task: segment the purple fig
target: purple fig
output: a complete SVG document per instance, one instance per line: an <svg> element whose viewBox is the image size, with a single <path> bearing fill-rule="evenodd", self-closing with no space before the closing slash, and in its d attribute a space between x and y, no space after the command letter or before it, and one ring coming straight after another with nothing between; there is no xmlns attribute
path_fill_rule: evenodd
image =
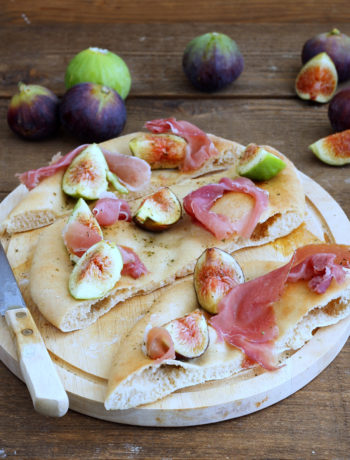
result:
<svg viewBox="0 0 350 460"><path fill-rule="evenodd" d="M94 142L100 142L118 136L123 129L126 121L126 108L123 100L116 91L108 87L93 83L82 83L72 86L64 95L60 107L60 117L62 124L66 130L83 142L89 143Z"/></svg>
<svg viewBox="0 0 350 460"><path fill-rule="evenodd" d="M350 37L342 33L336 28L330 32L317 35L305 42L302 51L302 63L304 64L313 57L321 52L326 52L335 64L337 70L339 82L345 81L350 78Z"/></svg>
<svg viewBox="0 0 350 460"><path fill-rule="evenodd" d="M346 88L335 95L331 101L328 108L328 115L332 128L337 132L346 130L350 128L350 88Z"/></svg>
<svg viewBox="0 0 350 460"><path fill-rule="evenodd" d="M27 85L21 82L18 84L19 92L12 97L8 110L7 118L8 124L12 131L24 139L33 140L40 140L49 137L55 133L59 126L59 100L53 92L43 86L37 85Z"/></svg>
<svg viewBox="0 0 350 460"><path fill-rule="evenodd" d="M205 34L195 38L189 42L185 49L183 57L183 68L186 75L193 85L199 90L209 92L218 90L228 85L238 78L242 71L244 66L244 60L234 40L224 34L214 32Z"/></svg>

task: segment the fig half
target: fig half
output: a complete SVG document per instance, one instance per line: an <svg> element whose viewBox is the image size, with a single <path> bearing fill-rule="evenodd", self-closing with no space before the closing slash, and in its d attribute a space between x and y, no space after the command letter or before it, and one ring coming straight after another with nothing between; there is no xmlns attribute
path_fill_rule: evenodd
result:
<svg viewBox="0 0 350 460"><path fill-rule="evenodd" d="M137 136L129 141L129 147L133 155L145 160L150 165L152 169L177 168L183 163L187 148L187 142L181 137L171 134L149 134L145 133Z"/></svg>
<svg viewBox="0 0 350 460"><path fill-rule="evenodd" d="M155 193L145 198L141 203L133 218L136 225L146 230L157 232L165 230L169 228L178 222L182 214L182 210L180 202L174 193L167 186L159 190Z"/></svg>
<svg viewBox="0 0 350 460"><path fill-rule="evenodd" d="M286 167L286 163L279 157L259 146L255 144L249 144L242 154L239 161L238 170L239 175L258 181L263 181L271 179Z"/></svg>
<svg viewBox="0 0 350 460"><path fill-rule="evenodd" d="M175 352L178 357L190 359L197 358L205 352L209 344L209 333L206 319L203 313L198 308L196 310L180 318L171 321L164 326L164 327L169 333L173 341Z"/></svg>
<svg viewBox="0 0 350 460"><path fill-rule="evenodd" d="M101 150L97 144L91 144L83 150L80 154L76 156L68 167L63 177L62 184L62 188L65 193L73 197L77 198L81 197L90 200L94 200L99 198L102 192L106 191L108 186L107 176L108 166L104 156Z"/></svg>
<svg viewBox="0 0 350 460"><path fill-rule="evenodd" d="M116 244L105 240L102 240L89 248L74 267L69 279L69 291L74 298L80 300L97 299L102 297L108 293L114 286L120 278L123 265L123 260L120 252Z"/></svg>
<svg viewBox="0 0 350 460"><path fill-rule="evenodd" d="M197 261L194 272L194 285L198 301L202 308L210 313L214 314L218 313L218 306L222 298L236 285L245 281L244 273L235 258L223 250L216 248L208 248L202 254Z"/></svg>
<svg viewBox="0 0 350 460"><path fill-rule="evenodd" d="M315 56L304 65L297 76L295 84L296 93L301 99L324 103L328 102L333 96L337 87L338 78L336 69L334 64L330 57L324 52L322 52Z"/></svg>
<svg viewBox="0 0 350 460"><path fill-rule="evenodd" d="M330 165L339 166L344 165L350 163L350 129L345 131L334 134L321 139L310 145L309 147L314 154L322 161Z"/></svg>
<svg viewBox="0 0 350 460"><path fill-rule="evenodd" d="M86 202L81 197L77 202L67 223L63 231L63 236L64 242L70 257L73 262L78 262L81 256L94 244L103 239L103 233L98 223Z"/></svg>
<svg viewBox="0 0 350 460"><path fill-rule="evenodd" d="M305 42L302 51L302 63L304 64L316 55L325 51L334 63L337 70L339 82L347 81L350 77L350 37L340 32L338 29L334 28L331 32L318 34Z"/></svg>

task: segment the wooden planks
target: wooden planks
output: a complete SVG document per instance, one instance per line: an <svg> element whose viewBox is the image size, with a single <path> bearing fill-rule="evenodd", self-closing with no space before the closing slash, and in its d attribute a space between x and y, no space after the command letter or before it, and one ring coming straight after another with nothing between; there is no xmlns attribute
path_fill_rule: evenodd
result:
<svg viewBox="0 0 350 460"><path fill-rule="evenodd" d="M135 0L131 2L127 0L121 0L117 2L96 0L77 0L73 2L64 0L58 3L53 1L35 0L29 3L25 0L18 0L14 2L4 2L2 14L2 22L35 24L40 23L123 23L152 23L163 22L167 23L186 22L206 22L239 23L259 23L263 22L304 23L316 22L323 23L333 22L340 19L344 22L349 21L350 13L347 0L337 0L337 2L322 2L315 0L306 1L300 0L285 0L284 2L252 0L248 2L244 0L217 0L213 2L208 2L201 0L193 0L189 2L185 0Z"/></svg>

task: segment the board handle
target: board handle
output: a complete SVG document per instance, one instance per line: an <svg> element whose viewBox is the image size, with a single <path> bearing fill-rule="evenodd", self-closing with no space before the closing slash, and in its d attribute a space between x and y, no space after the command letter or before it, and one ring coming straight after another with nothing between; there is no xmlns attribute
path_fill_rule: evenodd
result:
<svg viewBox="0 0 350 460"><path fill-rule="evenodd" d="M67 394L59 377L47 350L40 333L31 315L30 311L26 308L7 309L5 316L9 328L14 337L16 344L18 357L21 371L31 396L35 410L44 415L54 417L60 417L66 414L69 407L69 402Z"/></svg>

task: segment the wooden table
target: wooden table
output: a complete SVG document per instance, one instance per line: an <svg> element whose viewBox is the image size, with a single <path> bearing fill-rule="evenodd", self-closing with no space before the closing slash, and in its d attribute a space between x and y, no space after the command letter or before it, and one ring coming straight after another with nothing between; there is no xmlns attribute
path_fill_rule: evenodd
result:
<svg viewBox="0 0 350 460"><path fill-rule="evenodd" d="M350 36L350 9L346 0L305 2L254 1L135 1L105 2L80 0L76 2L21 1L1 2L0 121L1 154L0 159L0 199L4 198L17 184L15 173L43 165L58 151L65 153L78 144L76 140L61 132L54 139L33 143L20 140L9 130L6 121L7 107L19 81L42 84L62 96L64 89L63 79L66 66L75 53L90 46L107 48L122 56L130 68L133 80L132 90L126 102L128 118L124 133L140 130L147 119L172 116L195 123L204 130L246 144L250 142L270 144L288 155L299 169L321 184L338 202L350 218L350 182L349 167L334 168L321 163L308 151L308 145L332 132L327 116L327 105L312 104L299 100L294 94L294 81L300 66L300 54L303 43L314 34L327 31L336 26ZM26 387L0 363L0 458L143 458L166 459L201 458L350 458L350 341L329 367L305 388L274 406L245 417L208 426L160 429L125 426L90 418L71 411L63 419L49 419L34 413ZM225 90L212 94L201 93L192 88L182 72L181 60L184 47L192 37L213 30L226 33L236 40L245 58L245 69L239 79Z"/></svg>

